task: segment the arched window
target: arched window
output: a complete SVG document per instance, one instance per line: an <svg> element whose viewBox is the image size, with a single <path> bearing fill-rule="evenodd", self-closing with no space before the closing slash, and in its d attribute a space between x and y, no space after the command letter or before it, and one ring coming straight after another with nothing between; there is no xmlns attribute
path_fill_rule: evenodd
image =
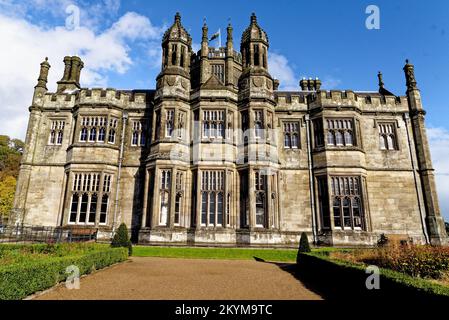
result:
<svg viewBox="0 0 449 320"><path fill-rule="evenodd" d="M72 199L71 209L70 214L69 222L71 223L75 223L76 221L78 211L79 195L77 194L73 194Z"/></svg>
<svg viewBox="0 0 449 320"><path fill-rule="evenodd" d="M388 150L394 150L395 148L394 141L394 137L391 135L387 135L387 142Z"/></svg>
<svg viewBox="0 0 449 320"><path fill-rule="evenodd" d="M58 131L57 139L57 143L58 145L62 144L63 136L63 131Z"/></svg>
<svg viewBox="0 0 449 320"><path fill-rule="evenodd" d="M89 141L96 141L97 133L97 132L96 128L91 128L89 137Z"/></svg>
<svg viewBox="0 0 449 320"><path fill-rule="evenodd" d="M207 192L203 192L202 195L202 199L201 216L201 224L202 224L206 225L207 221L207 204L208 194Z"/></svg>
<svg viewBox="0 0 449 320"><path fill-rule="evenodd" d="M180 222L181 206L181 202L182 198L180 193L176 194L175 205L174 223L175 224L179 224Z"/></svg>
<svg viewBox="0 0 449 320"><path fill-rule="evenodd" d="M259 46L258 44L254 44L253 48L254 52L254 66L258 66L260 65L259 52Z"/></svg>
<svg viewBox="0 0 449 320"><path fill-rule="evenodd" d="M106 129L103 127L101 127L99 131L98 137L98 141L100 142L104 142L105 141Z"/></svg>
<svg viewBox="0 0 449 320"><path fill-rule="evenodd" d="M340 207L341 203L340 198L336 197L333 202L333 206L334 222L334 226L336 227L340 227L342 226L341 221L341 211Z"/></svg>
<svg viewBox="0 0 449 320"><path fill-rule="evenodd" d="M104 194L102 198L101 208L100 213L100 224L105 224L107 220L108 202L108 195L106 194Z"/></svg>
<svg viewBox="0 0 449 320"><path fill-rule="evenodd" d="M361 215L360 202L359 198L355 197L352 200L352 210L353 214L354 226L356 228L362 228L362 222Z"/></svg>
<svg viewBox="0 0 449 320"><path fill-rule="evenodd" d="M81 129L80 136L80 141L87 141L87 139L88 131L86 127L84 127Z"/></svg>
<svg viewBox="0 0 449 320"><path fill-rule="evenodd" d="M166 225L168 220L168 216L169 200L169 192L167 191L162 191L160 197L160 225Z"/></svg>
<svg viewBox="0 0 449 320"><path fill-rule="evenodd" d="M172 55L171 59L172 65L176 65L177 48L177 47L176 43L175 45L174 43L172 46Z"/></svg>
<svg viewBox="0 0 449 320"><path fill-rule="evenodd" d="M342 204L343 212L344 226L345 228L349 228L351 227L351 223L350 206L350 202L349 198L345 197L343 200Z"/></svg>
<svg viewBox="0 0 449 320"><path fill-rule="evenodd" d="M185 63L185 47L183 46L181 46L180 62L180 66L183 67L184 67Z"/></svg>
<svg viewBox="0 0 449 320"><path fill-rule="evenodd" d="M138 146L138 132L136 131L134 131L132 135L132 145L136 146L137 144Z"/></svg>
<svg viewBox="0 0 449 320"><path fill-rule="evenodd" d="M52 130L50 134L50 144L55 144L56 138L56 134L55 130Z"/></svg>
<svg viewBox="0 0 449 320"><path fill-rule="evenodd" d="M111 143L115 143L115 129L110 129L109 131L108 142Z"/></svg>
<svg viewBox="0 0 449 320"><path fill-rule="evenodd" d="M215 192L210 192L209 195L209 224L214 225L215 225L216 203L216 196Z"/></svg>
<svg viewBox="0 0 449 320"><path fill-rule="evenodd" d="M91 197L89 212L89 216L88 221L90 223L95 223L96 216L97 204L98 199L97 194L92 194Z"/></svg>
<svg viewBox="0 0 449 320"><path fill-rule="evenodd" d="M353 144L353 138L352 131L346 130L344 134L345 141L345 145L350 146L354 145Z"/></svg>
<svg viewBox="0 0 449 320"><path fill-rule="evenodd" d="M335 145L335 140L334 133L331 131L329 131L327 135L328 137L328 145L333 145L331 146Z"/></svg>
<svg viewBox="0 0 449 320"><path fill-rule="evenodd" d="M217 225L223 225L223 193L219 192L217 198Z"/></svg>
<svg viewBox="0 0 449 320"><path fill-rule="evenodd" d="M88 205L88 194L86 193L84 193L81 198L81 202L79 218L78 222L80 223L84 223L86 222L86 218Z"/></svg>
<svg viewBox="0 0 449 320"><path fill-rule="evenodd" d="M343 135L341 131L337 130L335 133L335 138L336 144L337 146L345 144L342 142L344 142L343 139Z"/></svg>
<svg viewBox="0 0 449 320"><path fill-rule="evenodd" d="M299 145L298 138L297 134L293 134L291 137L291 147L294 148L298 148Z"/></svg>

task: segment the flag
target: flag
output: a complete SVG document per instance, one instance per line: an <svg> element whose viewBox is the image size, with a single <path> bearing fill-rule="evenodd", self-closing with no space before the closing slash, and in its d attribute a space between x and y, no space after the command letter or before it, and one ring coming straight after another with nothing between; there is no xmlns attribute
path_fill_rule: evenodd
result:
<svg viewBox="0 0 449 320"><path fill-rule="evenodd" d="M212 41L216 39L220 36L220 30L218 31L212 35L209 41Z"/></svg>

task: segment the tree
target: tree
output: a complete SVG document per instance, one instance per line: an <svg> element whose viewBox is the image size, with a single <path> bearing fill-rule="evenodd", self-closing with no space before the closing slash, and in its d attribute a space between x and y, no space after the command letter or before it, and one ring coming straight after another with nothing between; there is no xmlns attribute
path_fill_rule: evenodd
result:
<svg viewBox="0 0 449 320"><path fill-rule="evenodd" d="M12 139L6 135L0 135L0 216L2 219L8 216L13 206L14 196L16 185L16 179L18 175L20 165L20 161L25 143L18 139Z"/></svg>
<svg viewBox="0 0 449 320"><path fill-rule="evenodd" d="M128 248L129 255L133 254L132 253L132 244L128 234L128 230L127 229L126 224L122 223L119 227L113 238L111 245L113 247L124 247Z"/></svg>
<svg viewBox="0 0 449 320"><path fill-rule="evenodd" d="M7 218L13 206L14 197L16 185L16 179L12 176L6 176L6 177L0 180L0 215L2 219Z"/></svg>

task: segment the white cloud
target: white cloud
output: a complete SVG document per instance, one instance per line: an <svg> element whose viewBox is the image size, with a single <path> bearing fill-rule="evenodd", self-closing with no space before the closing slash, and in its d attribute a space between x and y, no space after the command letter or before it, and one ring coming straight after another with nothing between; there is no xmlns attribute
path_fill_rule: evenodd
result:
<svg viewBox="0 0 449 320"><path fill-rule="evenodd" d="M159 45L159 40L162 35L162 29L153 25L148 18L132 12L128 12L117 20L111 27L100 33L96 33L92 30L82 26L75 30L69 30L62 26L49 28L34 24L22 18L7 16L0 14L0 39L6 44L0 52L0 94L1 134L7 134L13 137L24 138L28 117L28 108L30 104L34 86L37 82L40 62L48 55L51 66L48 87L50 91L55 91L57 82L62 77L64 66L62 60L65 55L80 55L84 62L85 66L81 74L81 86L107 86L109 72L124 74L133 64L130 45L133 41L140 40L145 43ZM154 59L160 59L154 54Z"/></svg>
<svg viewBox="0 0 449 320"><path fill-rule="evenodd" d="M439 127L429 127L427 131L432 156L433 164L435 169L437 189L440 203L441 211L446 220L449 221L449 130Z"/></svg>
<svg viewBox="0 0 449 320"><path fill-rule="evenodd" d="M295 76L295 72L290 66L287 58L281 54L273 53L269 53L268 57L268 61L269 71L272 76L280 81L280 89L284 90L299 91L299 79Z"/></svg>

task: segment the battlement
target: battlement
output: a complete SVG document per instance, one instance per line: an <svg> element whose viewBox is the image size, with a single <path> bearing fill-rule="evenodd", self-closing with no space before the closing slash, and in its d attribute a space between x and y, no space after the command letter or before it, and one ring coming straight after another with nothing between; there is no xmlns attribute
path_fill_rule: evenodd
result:
<svg viewBox="0 0 449 320"><path fill-rule="evenodd" d="M319 90L310 95L310 101L313 108L314 105L319 106L354 106L364 110L380 108L393 108L398 109L407 108L407 98L404 96L395 96L383 95L377 92L355 92L351 90Z"/></svg>
<svg viewBox="0 0 449 320"><path fill-rule="evenodd" d="M47 93L44 97L44 107L49 108L70 108L77 104L110 104L124 108L145 108L152 100L154 92L150 90L120 90L112 88L83 88L72 93Z"/></svg>

